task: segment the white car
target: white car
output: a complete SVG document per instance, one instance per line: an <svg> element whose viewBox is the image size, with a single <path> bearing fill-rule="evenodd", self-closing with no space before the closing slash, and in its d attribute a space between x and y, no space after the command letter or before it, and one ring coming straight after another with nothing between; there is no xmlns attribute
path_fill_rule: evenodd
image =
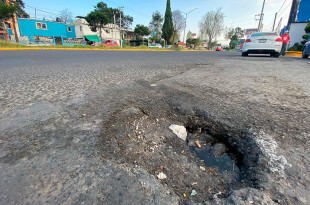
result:
<svg viewBox="0 0 310 205"><path fill-rule="evenodd" d="M246 39L242 48L242 56L248 56L248 54L271 54L269 55L278 58L280 55L282 47L282 39L277 33L273 32L256 32L254 33L253 33Z"/></svg>

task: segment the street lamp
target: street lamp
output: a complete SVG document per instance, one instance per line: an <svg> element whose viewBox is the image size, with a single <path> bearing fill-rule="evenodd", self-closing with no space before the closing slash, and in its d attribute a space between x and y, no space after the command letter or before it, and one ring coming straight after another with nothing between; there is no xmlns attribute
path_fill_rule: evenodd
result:
<svg viewBox="0 0 310 205"><path fill-rule="evenodd" d="M191 11L186 13L182 12L183 13L185 14L185 25L184 29L183 42L183 46L184 44L185 38L186 24L187 19L187 15L195 10L199 9L197 8L196 8L192 10Z"/></svg>

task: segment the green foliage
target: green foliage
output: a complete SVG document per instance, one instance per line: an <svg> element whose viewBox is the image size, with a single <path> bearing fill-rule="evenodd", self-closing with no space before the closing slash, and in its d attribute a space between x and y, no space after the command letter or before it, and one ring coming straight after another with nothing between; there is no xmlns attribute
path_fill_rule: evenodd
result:
<svg viewBox="0 0 310 205"><path fill-rule="evenodd" d="M302 36L303 39L308 40L309 38L309 34L306 34Z"/></svg>
<svg viewBox="0 0 310 205"><path fill-rule="evenodd" d="M16 4L7 5L5 2L0 2L0 22L2 22L3 24L3 22L8 20L14 16L14 14L17 10L18 9L18 5Z"/></svg>
<svg viewBox="0 0 310 205"><path fill-rule="evenodd" d="M89 26L93 32L97 32L95 31L99 30L101 40L102 42L102 34L101 36L102 30L107 23L109 23L109 21L107 15L103 11L99 10L95 10L95 11L90 12L85 18L89 25Z"/></svg>
<svg viewBox="0 0 310 205"><path fill-rule="evenodd" d="M239 27L234 28L230 29L231 30L227 33L226 38L232 40L236 40L243 37L245 33L245 31Z"/></svg>
<svg viewBox="0 0 310 205"><path fill-rule="evenodd" d="M172 17L172 13L170 4L170 0L167 0L165 16L165 18L162 30L162 38L166 40L168 42L170 41L171 37L173 34L174 27L173 24Z"/></svg>
<svg viewBox="0 0 310 205"><path fill-rule="evenodd" d="M152 36L154 37L150 37L149 39L151 42L152 43L161 43L161 41L162 41L160 37L156 36Z"/></svg>
<svg viewBox="0 0 310 205"><path fill-rule="evenodd" d="M4 41L0 40L0 48L19 48L26 47L25 45L21 45L19 44L6 41Z"/></svg>
<svg viewBox="0 0 310 205"><path fill-rule="evenodd" d="M29 18L29 16L24 10L25 5L23 1L24 0L16 0L15 2L11 1L11 6L14 6L15 7L14 11L17 17L24 18ZM0 0L0 4L6 4L6 0ZM0 13L2 9L3 8L0 8Z"/></svg>
<svg viewBox="0 0 310 205"><path fill-rule="evenodd" d="M288 49L288 51L302 51L303 47L303 45L299 43L295 43L293 46Z"/></svg>
<svg viewBox="0 0 310 205"><path fill-rule="evenodd" d="M161 32L162 28L163 18L160 12L158 11L157 11L152 14L152 19L149 25L149 28L151 32L155 32L156 34L156 35L152 37L157 37L155 38L154 39L155 42L159 40L157 39L160 39L162 33Z"/></svg>
<svg viewBox="0 0 310 205"><path fill-rule="evenodd" d="M310 22L308 22L308 23L304 30L305 30L306 33L310 33Z"/></svg>
<svg viewBox="0 0 310 205"><path fill-rule="evenodd" d="M147 35L151 34L150 33L150 31L148 27L140 24L137 24L134 30L134 32L137 36L141 37Z"/></svg>
<svg viewBox="0 0 310 205"><path fill-rule="evenodd" d="M106 24L110 23L114 23L114 14L115 16L115 22L118 26L121 20L122 28L126 29L130 27L133 21L133 17L124 14L122 10L109 7L104 2L100 2L94 7L94 11L90 12L85 18L89 25L92 31L96 31L99 29L100 32ZM122 19L120 18L122 15Z"/></svg>
<svg viewBox="0 0 310 205"><path fill-rule="evenodd" d="M186 43L190 46L189 47L194 49L199 45L201 44L201 39L197 38L194 39L192 38L188 39L187 39Z"/></svg>
<svg viewBox="0 0 310 205"><path fill-rule="evenodd" d="M229 48L232 49L233 49L238 45L239 41L238 39L242 38L244 35L245 31L239 27L234 28L230 29L231 30L227 33L226 38L229 39L230 39Z"/></svg>

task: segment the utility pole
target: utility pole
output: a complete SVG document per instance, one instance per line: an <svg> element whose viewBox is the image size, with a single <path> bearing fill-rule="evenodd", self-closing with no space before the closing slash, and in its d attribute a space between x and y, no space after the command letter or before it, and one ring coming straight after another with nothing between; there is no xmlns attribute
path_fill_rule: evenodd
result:
<svg viewBox="0 0 310 205"><path fill-rule="evenodd" d="M275 16L272 30L273 32L274 30L277 17L277 13L275 13Z"/></svg>
<svg viewBox="0 0 310 205"><path fill-rule="evenodd" d="M35 10L35 18L36 20L36 15L37 11L36 13L36 7Z"/></svg>
<svg viewBox="0 0 310 205"><path fill-rule="evenodd" d="M264 15L263 12L264 12L265 0L263 2L262 10L261 11L260 18L258 26L258 31L261 31L262 27L263 15Z"/></svg>
<svg viewBox="0 0 310 205"><path fill-rule="evenodd" d="M288 28L287 28L289 31L291 23L295 22L296 20L297 15L298 11L299 3L300 5L300 0L292 0L292 4L290 13L288 22L287 26L288 24Z"/></svg>
<svg viewBox="0 0 310 205"><path fill-rule="evenodd" d="M119 22L120 26L120 30L119 28L120 36L120 46L122 49L122 28L121 30L122 23L121 25L122 20L121 9L120 12L120 24Z"/></svg>
<svg viewBox="0 0 310 205"><path fill-rule="evenodd" d="M114 12L114 22L113 35L113 39L116 39L116 33L115 35L116 27L116 17Z"/></svg>
<svg viewBox="0 0 310 205"><path fill-rule="evenodd" d="M185 36L186 28L187 24L186 26L187 22L187 15L195 10L199 9L197 8L196 8L192 10L191 11L186 13L182 12L183 13L185 14L185 24L184 28L183 41L183 45L184 47ZM186 41L185 44L186 46Z"/></svg>

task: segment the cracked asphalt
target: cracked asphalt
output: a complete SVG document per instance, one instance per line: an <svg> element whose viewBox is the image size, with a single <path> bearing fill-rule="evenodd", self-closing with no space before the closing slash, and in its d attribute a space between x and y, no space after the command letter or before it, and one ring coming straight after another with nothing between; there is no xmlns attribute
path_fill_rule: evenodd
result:
<svg viewBox="0 0 310 205"><path fill-rule="evenodd" d="M0 51L0 204L181 204L187 202L191 204L275 204L298 204L305 205L310 203L310 158L309 142L310 130L310 67L309 60L290 57L271 58L266 56L241 57L241 53L231 52L133 52L111 51ZM190 114L197 116L196 110L214 121L219 122L227 129L242 130L252 134L262 156L258 161L264 161L266 167L260 170L264 179L259 181L258 187L248 186L225 188L225 195L219 196L220 187L215 188L211 186L205 193L197 193L206 196L198 199L185 199L168 184L157 179L155 174L141 166L124 161L120 158L107 156L107 152L103 150L106 136L113 135L121 136L123 128L128 119L128 107L141 109L152 119L166 119L159 122L161 128L147 128L149 136L153 133L161 132L163 137L168 136L170 123L187 121L180 116ZM180 166L187 166L193 171L197 170L195 165L185 163L188 159L174 154L176 160L181 160ZM127 117L114 116L119 112ZM107 134L106 129L115 131ZM189 191L185 188L182 192Z"/></svg>

